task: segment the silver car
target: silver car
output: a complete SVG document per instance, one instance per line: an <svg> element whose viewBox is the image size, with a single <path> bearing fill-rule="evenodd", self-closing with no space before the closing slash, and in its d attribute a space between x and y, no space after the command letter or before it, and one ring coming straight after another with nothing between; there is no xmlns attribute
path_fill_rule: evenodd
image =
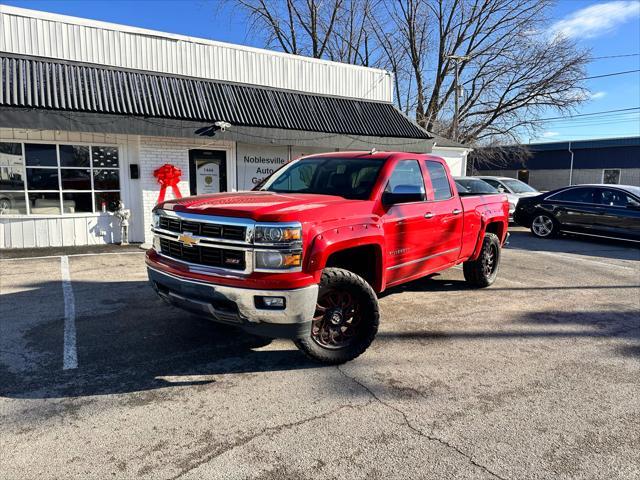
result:
<svg viewBox="0 0 640 480"><path fill-rule="evenodd" d="M476 176L475 178L481 179L498 190L498 192L506 194L509 202L509 221L513 221L513 214L516 208L519 199L525 197L530 197L539 195L541 193L529 185L519 180L509 177L487 176Z"/></svg>

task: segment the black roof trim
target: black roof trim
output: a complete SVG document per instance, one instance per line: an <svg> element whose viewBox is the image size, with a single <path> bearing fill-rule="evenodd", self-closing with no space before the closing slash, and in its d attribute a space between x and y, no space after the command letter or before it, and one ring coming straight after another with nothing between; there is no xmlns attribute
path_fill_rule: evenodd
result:
<svg viewBox="0 0 640 480"><path fill-rule="evenodd" d="M100 66L2 54L0 58L0 106L18 107L81 112L87 112L207 122L226 121L233 125L379 137L429 139L432 135L410 121L390 103L309 94L249 85L128 70L119 70Z"/></svg>

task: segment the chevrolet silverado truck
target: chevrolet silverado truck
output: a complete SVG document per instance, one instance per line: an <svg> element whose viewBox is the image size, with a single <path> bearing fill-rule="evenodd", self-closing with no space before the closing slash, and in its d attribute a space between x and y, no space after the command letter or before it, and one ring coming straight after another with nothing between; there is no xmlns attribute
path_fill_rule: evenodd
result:
<svg viewBox="0 0 640 480"><path fill-rule="evenodd" d="M156 206L153 212L153 247L145 254L150 282L160 297L174 305L261 336L289 338L308 356L326 364L338 364L354 359L368 348L377 333L379 322L378 294L385 289L462 264L465 280L474 287L489 287L497 277L502 246L507 238L509 207L505 194L460 196L444 159L424 154L377 152L342 152L309 156L288 163L249 192L211 194L166 201Z"/></svg>

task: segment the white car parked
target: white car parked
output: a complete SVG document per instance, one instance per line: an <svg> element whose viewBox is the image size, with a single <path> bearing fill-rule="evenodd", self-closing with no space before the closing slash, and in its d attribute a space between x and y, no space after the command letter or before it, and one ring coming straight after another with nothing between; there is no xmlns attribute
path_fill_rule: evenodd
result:
<svg viewBox="0 0 640 480"><path fill-rule="evenodd" d="M519 180L508 177L486 176L477 176L476 178L481 179L498 190L498 192L506 194L509 202L509 221L513 221L513 214L520 198L536 196L541 193L527 184Z"/></svg>

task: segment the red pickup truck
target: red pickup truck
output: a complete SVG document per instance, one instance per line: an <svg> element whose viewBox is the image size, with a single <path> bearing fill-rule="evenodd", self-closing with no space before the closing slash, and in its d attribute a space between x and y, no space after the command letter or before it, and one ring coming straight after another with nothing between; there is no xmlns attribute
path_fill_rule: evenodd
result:
<svg viewBox="0 0 640 480"><path fill-rule="evenodd" d="M250 192L212 194L167 201L156 206L153 213L154 246L145 254L150 282L158 294L173 305L208 316L211 320L239 326L260 336L291 338L305 354L323 363L338 364L353 359L366 350L377 333L379 318L377 294L388 288L462 263L466 281L473 286L487 287L496 279L502 246L507 237L509 204L504 194L460 197L444 159L422 154L380 152L340 152L303 157L282 167Z"/></svg>

